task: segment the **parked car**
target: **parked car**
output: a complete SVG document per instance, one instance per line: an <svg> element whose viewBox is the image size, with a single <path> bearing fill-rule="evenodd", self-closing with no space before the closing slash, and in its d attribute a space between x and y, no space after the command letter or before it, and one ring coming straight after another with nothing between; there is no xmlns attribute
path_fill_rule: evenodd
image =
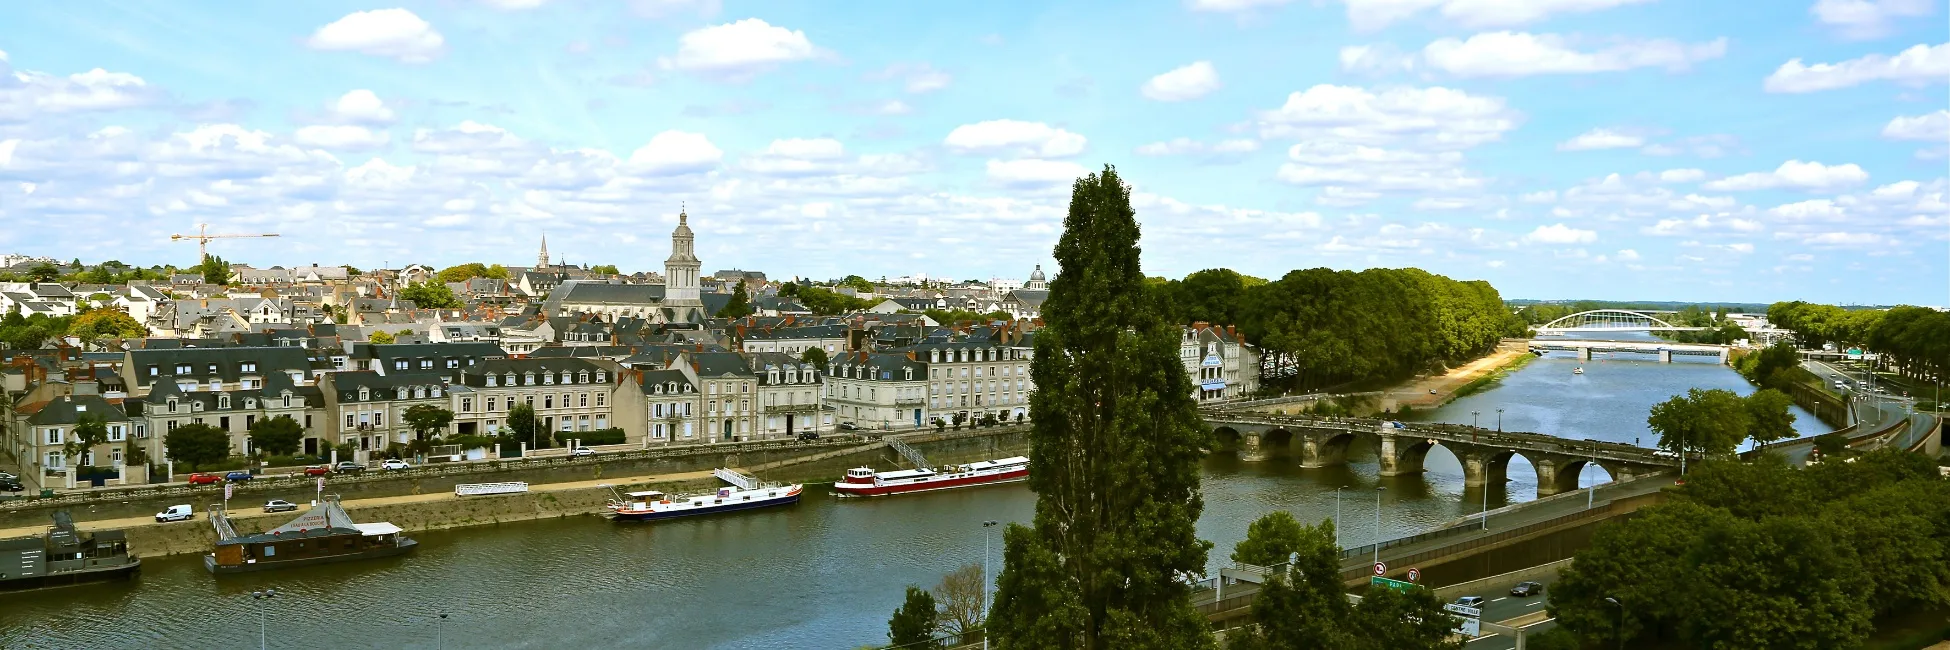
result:
<svg viewBox="0 0 1950 650"><path fill-rule="evenodd" d="M1516 584L1509 592L1512 597L1529 597L1543 594L1545 590L1545 586L1541 583L1530 581L1527 581Z"/></svg>
<svg viewBox="0 0 1950 650"><path fill-rule="evenodd" d="M242 470L228 472L224 477L225 480L231 482L246 482L255 478L250 472Z"/></svg>
<svg viewBox="0 0 1950 650"><path fill-rule="evenodd" d="M295 511L298 507L297 505L288 501L280 499L275 499L265 502L264 511L268 513Z"/></svg>
<svg viewBox="0 0 1950 650"><path fill-rule="evenodd" d="M25 489L24 484L16 478L12 479L0 479L0 490L17 493Z"/></svg>
<svg viewBox="0 0 1950 650"><path fill-rule="evenodd" d="M331 467L324 465L311 465L304 468L303 473L306 476L323 476L331 473Z"/></svg>
<svg viewBox="0 0 1950 650"><path fill-rule="evenodd" d="M8 472L0 471L0 481L17 480L19 479L19 476Z"/></svg>
<svg viewBox="0 0 1950 650"><path fill-rule="evenodd" d="M850 431L859 429L857 424L850 422L843 422L838 425L840 429Z"/></svg>
<svg viewBox="0 0 1950 650"><path fill-rule="evenodd" d="M404 470L413 468L410 464L403 460L397 459L387 459L381 463L381 470Z"/></svg>
<svg viewBox="0 0 1950 650"><path fill-rule="evenodd" d="M155 518L157 522L169 522L187 520L192 518L193 514L191 506L187 504L169 506L166 510L156 514Z"/></svg>
<svg viewBox="0 0 1950 650"><path fill-rule="evenodd" d="M819 439L819 434L815 432L802 432L796 437L801 441L815 441Z"/></svg>
<svg viewBox="0 0 1950 650"><path fill-rule="evenodd" d="M1485 599L1479 596L1464 596L1455 600L1454 604L1465 607L1476 608L1481 609L1485 603Z"/></svg>
<svg viewBox="0 0 1950 650"><path fill-rule="evenodd" d="M596 452L586 447L579 446L570 450L569 455L573 457L582 457L593 456Z"/></svg>
<svg viewBox="0 0 1950 650"><path fill-rule="evenodd" d="M213 473L191 473L187 480L190 485L214 484L222 481L223 477Z"/></svg>
<svg viewBox="0 0 1950 650"><path fill-rule="evenodd" d="M355 473L362 472L366 467L352 461L342 461L337 464L333 471L340 473Z"/></svg>

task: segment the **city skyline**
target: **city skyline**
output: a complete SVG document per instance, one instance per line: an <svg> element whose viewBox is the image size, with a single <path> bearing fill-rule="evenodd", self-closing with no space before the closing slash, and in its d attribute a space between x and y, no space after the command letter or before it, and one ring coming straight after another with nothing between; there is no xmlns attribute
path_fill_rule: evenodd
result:
<svg viewBox="0 0 1950 650"><path fill-rule="evenodd" d="M680 209L687 207L705 267L758 269L774 276L1020 278L1050 257L1074 178L1111 163L1134 184L1148 274L1174 276L1220 266L1271 279L1295 268L1418 267L1460 279L1488 279L1508 298L1945 304L1950 112L1942 107L1950 63L1942 0L1811 0L1767 6L1640 0L1203 1L851 11L852 6L699 1L443 0L394 4L319 3L290 8L181 9L107 3L16 8L0 42L0 221L0 252L187 267L194 249L167 239L208 221L212 232L280 232L281 238L211 244L224 259L256 265L526 263L545 231L556 259L656 271Z"/></svg>

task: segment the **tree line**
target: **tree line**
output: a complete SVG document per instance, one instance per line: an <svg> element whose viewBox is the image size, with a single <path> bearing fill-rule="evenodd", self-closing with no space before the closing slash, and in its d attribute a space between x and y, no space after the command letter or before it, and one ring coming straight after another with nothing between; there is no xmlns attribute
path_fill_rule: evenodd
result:
<svg viewBox="0 0 1950 650"><path fill-rule="evenodd" d="M1484 354L1504 337L1524 335L1525 323L1510 312L1495 288L1485 281L1460 281L1418 269L1372 269L1356 272L1318 268L1292 271L1272 282L1222 268L1198 271L1181 280L1152 278L1148 284L1164 304L1169 318L1180 323L1204 322L1235 325L1267 354L1261 381L1270 387L1305 390L1367 380L1399 378Z"/></svg>
<svg viewBox="0 0 1950 650"><path fill-rule="evenodd" d="M1926 307L1898 306L1886 310L1848 309L1832 305L1794 301L1776 303L1767 309L1768 321L1777 327L1793 331L1797 342L1805 348L1819 348L1832 342L1837 348L1862 347L1885 356L1900 373L1913 378L1941 378L1950 367L1950 314Z"/></svg>

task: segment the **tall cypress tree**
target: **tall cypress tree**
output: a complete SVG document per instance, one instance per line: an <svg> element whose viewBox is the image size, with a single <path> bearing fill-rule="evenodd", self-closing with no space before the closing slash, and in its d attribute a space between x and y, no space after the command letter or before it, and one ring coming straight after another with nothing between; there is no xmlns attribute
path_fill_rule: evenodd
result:
<svg viewBox="0 0 1950 650"><path fill-rule="evenodd" d="M993 641L1001 648L1142 649L1197 649L1214 645L1203 618L1189 604L1190 587L1180 578L1202 571L1211 544L1197 538L1194 525L1202 509L1198 467L1209 433L1196 413L1192 386L1178 358L1178 333L1165 319L1140 270L1139 231L1129 193L1113 167L1076 181L1064 232L1053 253L1060 268L1042 312L1047 326L1036 333L1031 371L1037 390L1031 397L1031 487L1039 496L1033 528L1012 524L1005 534L1005 562L989 623Z"/></svg>

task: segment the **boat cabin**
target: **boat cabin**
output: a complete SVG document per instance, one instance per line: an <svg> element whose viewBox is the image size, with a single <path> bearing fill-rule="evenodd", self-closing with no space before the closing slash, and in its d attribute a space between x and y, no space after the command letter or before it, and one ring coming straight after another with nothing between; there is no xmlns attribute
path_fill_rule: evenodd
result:
<svg viewBox="0 0 1950 650"><path fill-rule="evenodd" d="M0 569L0 580L29 577L122 566L130 563L127 540L122 530L98 531L85 535L78 532L64 511L56 515L57 525L50 528L45 536L0 540L0 557L8 558Z"/></svg>

